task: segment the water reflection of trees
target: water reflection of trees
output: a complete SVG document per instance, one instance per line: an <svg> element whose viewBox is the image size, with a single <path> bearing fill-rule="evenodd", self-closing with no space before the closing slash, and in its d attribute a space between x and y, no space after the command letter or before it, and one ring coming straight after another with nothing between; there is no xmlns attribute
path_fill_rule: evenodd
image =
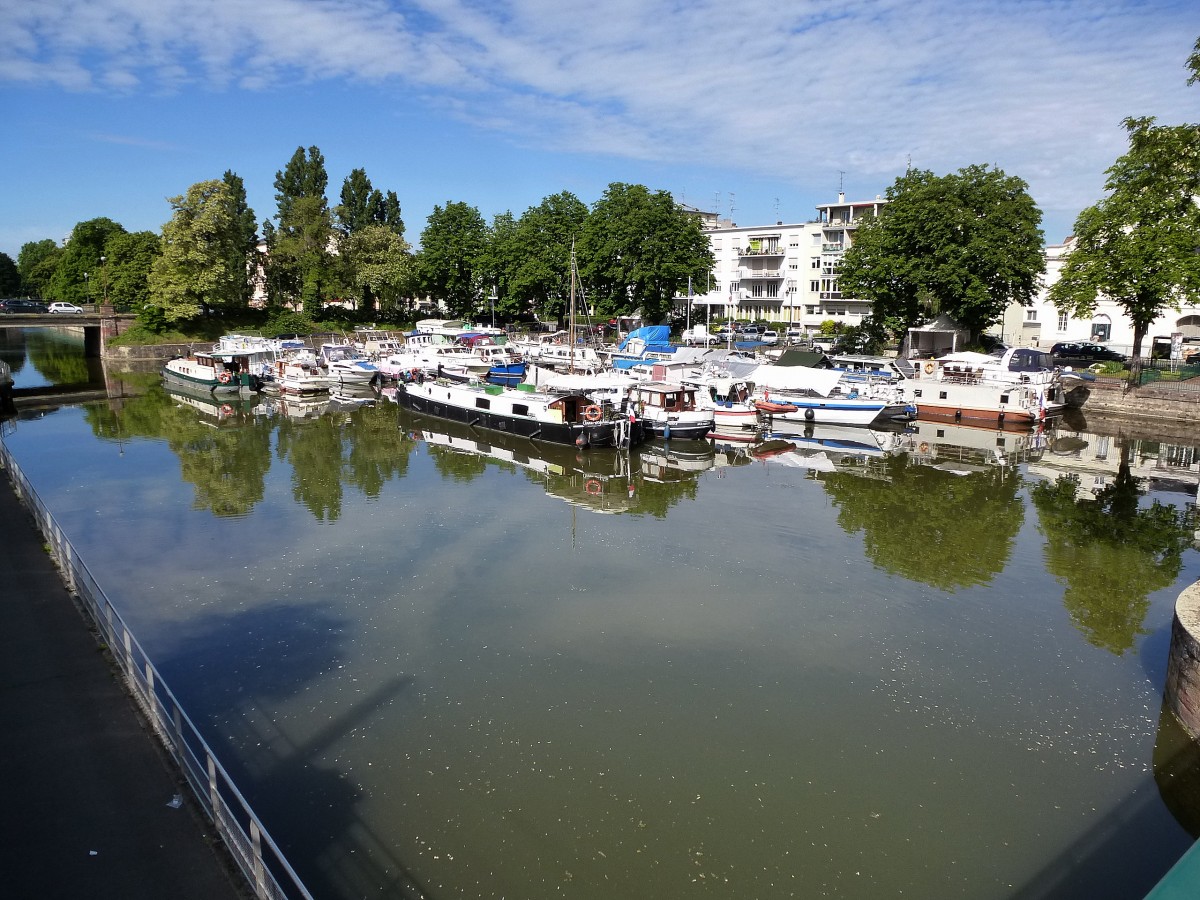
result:
<svg viewBox="0 0 1200 900"><path fill-rule="evenodd" d="M1006 566L1015 537L1023 523L1024 507L1018 496L1021 479L1013 468L1005 466L961 476L914 462L906 453L888 457L871 477L839 472L818 476L838 511L838 523L848 534L863 533L866 557L883 570L945 590L987 583Z"/></svg>
<svg viewBox="0 0 1200 900"><path fill-rule="evenodd" d="M1120 655L1131 648L1136 637L1147 632L1141 626L1149 607L1149 593L1172 585L1181 570L1183 551L1191 544L1192 515L1154 500L1147 508L1139 505L1144 492L1130 470L1128 443L1122 443L1118 472L1111 482L1093 496L1080 497L1078 475L1070 474L1033 486L1031 493L1046 541L1045 556L1048 571L1065 587L1063 602L1076 627L1091 644Z"/></svg>
<svg viewBox="0 0 1200 900"><path fill-rule="evenodd" d="M59 385L85 384L91 381L87 361L82 352L83 336L69 336L51 329L32 329L27 332L25 346L29 361L37 372L50 384Z"/></svg>
<svg viewBox="0 0 1200 900"><path fill-rule="evenodd" d="M265 496L265 481L272 462L271 434L278 429L277 456L291 465L293 497L319 520L334 520L340 515L344 485L351 485L369 497L379 496L386 481L403 475L407 467L409 448L397 425L395 408L387 404L360 407L350 411L331 409L322 415L301 419L265 415L259 399L176 396L158 387L125 401L118 410L102 403L87 407L86 415L95 434L112 442L146 438L164 441L180 460L181 477L195 488L194 507L223 517L245 515Z"/></svg>

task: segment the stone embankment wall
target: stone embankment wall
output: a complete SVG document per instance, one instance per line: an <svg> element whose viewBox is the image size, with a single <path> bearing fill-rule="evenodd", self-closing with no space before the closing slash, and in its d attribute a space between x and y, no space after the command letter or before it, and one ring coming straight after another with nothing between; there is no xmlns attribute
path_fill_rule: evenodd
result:
<svg viewBox="0 0 1200 900"><path fill-rule="evenodd" d="M1164 692L1165 704L1194 739L1200 740L1200 581L1183 591L1177 599L1173 624L1166 682Z"/></svg>
<svg viewBox="0 0 1200 900"><path fill-rule="evenodd" d="M1085 416L1093 416L1151 421L1200 424L1200 385L1193 391L1177 389L1184 386L1165 387L1153 384L1125 391L1124 381L1115 380L1097 380L1083 408Z"/></svg>
<svg viewBox="0 0 1200 900"><path fill-rule="evenodd" d="M103 358L107 362L119 363L148 362L164 362L175 357L186 356L195 345L191 344L157 344L153 345L123 346L106 346Z"/></svg>

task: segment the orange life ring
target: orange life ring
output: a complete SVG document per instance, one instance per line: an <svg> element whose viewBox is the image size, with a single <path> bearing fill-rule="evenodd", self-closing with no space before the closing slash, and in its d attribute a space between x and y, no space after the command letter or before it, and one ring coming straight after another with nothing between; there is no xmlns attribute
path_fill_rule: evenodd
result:
<svg viewBox="0 0 1200 900"><path fill-rule="evenodd" d="M933 362L927 362L924 367L924 372L927 374L931 374L934 372L935 366Z"/></svg>
<svg viewBox="0 0 1200 900"><path fill-rule="evenodd" d="M596 405L589 405L583 410L583 415L586 420L590 422L595 422L600 420L602 416L602 411L600 407Z"/></svg>
<svg viewBox="0 0 1200 900"><path fill-rule="evenodd" d="M929 447L928 443L921 443L919 446L919 451L922 453L926 453L929 451Z"/></svg>
<svg viewBox="0 0 1200 900"><path fill-rule="evenodd" d="M232 415L234 410L232 406L228 404L221 405L220 412L224 415Z"/></svg>
<svg viewBox="0 0 1200 900"><path fill-rule="evenodd" d="M221 371L218 376L218 380L222 383L229 383L231 379L231 374L227 371Z"/></svg>
<svg viewBox="0 0 1200 900"><path fill-rule="evenodd" d="M601 494L602 490L602 484L596 479L589 479L585 485L585 490L587 494L595 496Z"/></svg>

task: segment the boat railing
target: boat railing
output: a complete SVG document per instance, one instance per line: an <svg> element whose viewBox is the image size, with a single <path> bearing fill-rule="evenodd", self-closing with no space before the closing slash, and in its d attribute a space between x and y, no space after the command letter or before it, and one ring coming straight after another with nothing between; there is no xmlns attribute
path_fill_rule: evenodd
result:
<svg viewBox="0 0 1200 900"><path fill-rule="evenodd" d="M9 472L15 492L31 512L68 588L76 595L124 677L125 683L160 741L175 762L207 818L212 823L256 898L263 900L313 900L309 892L174 695L115 607L104 593L61 528L24 475L6 445L0 441L0 461Z"/></svg>

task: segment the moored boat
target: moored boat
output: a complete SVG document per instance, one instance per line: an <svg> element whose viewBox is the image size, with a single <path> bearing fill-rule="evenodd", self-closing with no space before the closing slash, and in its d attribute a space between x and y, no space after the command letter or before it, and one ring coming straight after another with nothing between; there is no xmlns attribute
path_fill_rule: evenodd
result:
<svg viewBox="0 0 1200 900"><path fill-rule="evenodd" d="M167 361L162 370L163 377L168 381L194 388L199 388L214 393L256 392L261 388L262 382L259 376L250 370L251 355L235 351L223 352L197 350L184 357L177 357Z"/></svg>
<svg viewBox="0 0 1200 900"><path fill-rule="evenodd" d="M586 395L574 393L541 393L524 384L514 388L475 382L459 383L438 379L417 383L404 383L397 387L396 402L403 407L423 414L466 424L476 428L508 433L536 440L587 447L621 447L634 446L642 441L644 432L640 423L606 405L593 403Z"/></svg>
<svg viewBox="0 0 1200 900"><path fill-rule="evenodd" d="M1012 348L999 357L970 352L949 354L935 359L913 360L918 377L900 383L904 396L919 407L919 418L947 422L981 422L1007 427L1027 427L1070 406L1082 406L1090 390L1085 379L1075 373L1063 373L1054 366L1049 354L1032 348Z"/></svg>
<svg viewBox="0 0 1200 900"><path fill-rule="evenodd" d="M714 411L699 409L696 400L697 388L677 383L649 381L635 383L629 390L630 407L649 434L659 437L687 440L704 438L715 428Z"/></svg>

